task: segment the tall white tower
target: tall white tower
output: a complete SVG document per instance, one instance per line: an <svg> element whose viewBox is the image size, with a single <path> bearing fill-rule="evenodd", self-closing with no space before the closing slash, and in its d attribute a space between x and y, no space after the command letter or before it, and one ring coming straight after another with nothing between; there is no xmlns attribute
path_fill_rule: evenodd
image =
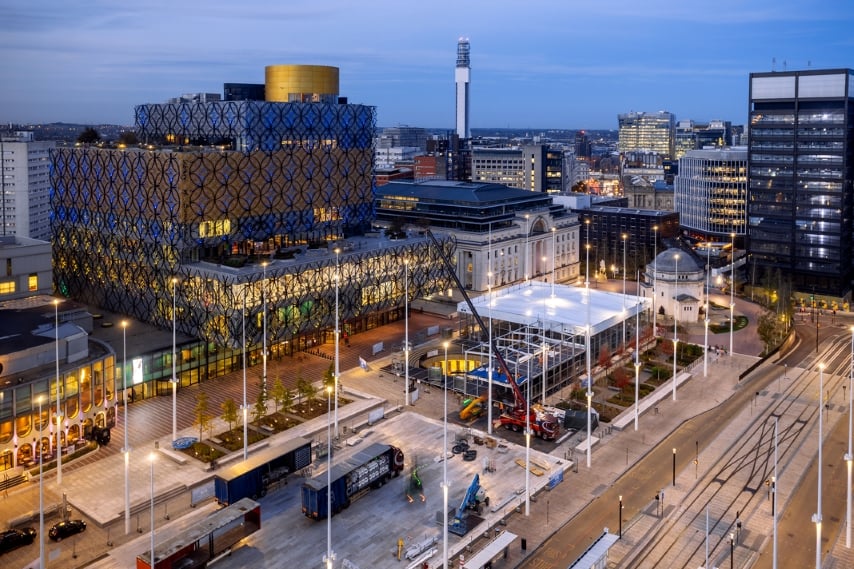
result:
<svg viewBox="0 0 854 569"><path fill-rule="evenodd" d="M456 95L456 133L460 139L470 139L469 114L469 101L470 79L471 68L470 67L470 44L468 38L460 38L458 41L456 66L455 73Z"/></svg>

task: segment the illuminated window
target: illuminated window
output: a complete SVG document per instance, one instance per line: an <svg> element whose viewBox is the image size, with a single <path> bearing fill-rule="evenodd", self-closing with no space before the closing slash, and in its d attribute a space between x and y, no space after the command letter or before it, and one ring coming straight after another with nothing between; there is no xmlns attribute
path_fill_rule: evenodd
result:
<svg viewBox="0 0 854 569"><path fill-rule="evenodd" d="M31 274L28 278L28 289L31 293L38 290L38 278L37 274Z"/></svg>
<svg viewBox="0 0 854 569"><path fill-rule="evenodd" d="M201 222L199 226L199 236L203 238L208 237L214 237L228 235L231 230L231 222L227 218L226 220L206 221Z"/></svg>
<svg viewBox="0 0 854 569"><path fill-rule="evenodd" d="M11 294L16 292L15 281L9 282L0 282L0 295L5 294Z"/></svg>

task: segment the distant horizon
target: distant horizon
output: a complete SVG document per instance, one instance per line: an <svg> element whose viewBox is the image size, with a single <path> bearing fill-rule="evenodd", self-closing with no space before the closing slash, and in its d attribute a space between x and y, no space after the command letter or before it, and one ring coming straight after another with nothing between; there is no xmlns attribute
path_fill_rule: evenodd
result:
<svg viewBox="0 0 854 569"><path fill-rule="evenodd" d="M395 0L374 0L368 3L331 0L316 5L243 1L208 0L201 11L196 4L151 0L139 4L94 0L83 10L78 3L55 0L7 0L0 4L0 48L4 80L0 85L0 122L132 125L134 105L163 102L186 93L222 92L224 82L264 84L265 66L285 63L331 65L340 69L340 94L351 102L375 106L379 125L455 125L454 76L457 39L465 35L471 46L470 127L542 130L616 130L618 113L669 111L679 120L702 122L717 119L739 125L747 123L749 74L753 72L854 67L854 3L807 0L698 0L694 2L612 0L606 4L542 0L520 11L520 3L501 0L458 2L434 0L428 10Z"/></svg>

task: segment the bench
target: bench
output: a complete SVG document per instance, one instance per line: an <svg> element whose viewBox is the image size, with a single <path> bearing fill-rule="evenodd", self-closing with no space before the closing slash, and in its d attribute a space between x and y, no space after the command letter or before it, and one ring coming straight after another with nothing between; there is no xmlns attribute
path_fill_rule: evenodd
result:
<svg viewBox="0 0 854 569"><path fill-rule="evenodd" d="M159 446L158 451L171 460L178 464L182 465L186 464L188 460L186 456L182 453L176 452Z"/></svg>

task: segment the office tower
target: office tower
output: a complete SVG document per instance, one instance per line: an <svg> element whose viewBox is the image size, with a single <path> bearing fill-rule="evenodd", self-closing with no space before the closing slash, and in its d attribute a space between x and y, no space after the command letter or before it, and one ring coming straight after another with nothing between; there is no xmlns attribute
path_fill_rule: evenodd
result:
<svg viewBox="0 0 854 569"><path fill-rule="evenodd" d="M409 147L416 147L422 151L426 151L427 147L427 141L429 137L426 129L420 127L402 126L396 126L394 127L386 127L377 138L376 143L376 148Z"/></svg>
<svg viewBox="0 0 854 569"><path fill-rule="evenodd" d="M680 224L688 236L705 241L730 241L732 232L741 240L746 228L747 188L747 148L742 148L690 150L679 161L679 174L674 178L675 208L679 214Z"/></svg>
<svg viewBox="0 0 854 569"><path fill-rule="evenodd" d="M854 132L851 127L854 114L854 70L848 69L750 73L748 153L750 201L748 207L748 251L756 269L756 282L779 273L792 279L793 289L798 292L843 297L850 294L852 273L852 202L854 198L851 157Z"/></svg>
<svg viewBox="0 0 854 569"><path fill-rule="evenodd" d="M0 235L26 237L46 241L50 241L50 150L56 146L54 141L35 141L32 132L15 132L13 133L0 133Z"/></svg>
<svg viewBox="0 0 854 569"><path fill-rule="evenodd" d="M537 192L560 193L563 164L563 153L557 150L551 150L545 145L526 145L515 148L472 148L471 158L473 182L490 182L503 184L512 187Z"/></svg>
<svg viewBox="0 0 854 569"><path fill-rule="evenodd" d="M619 133L619 153L625 153L638 150L651 151L658 153L665 159L674 157L675 151L675 116L671 113L663 111L654 113L638 112L632 112L618 115Z"/></svg>
<svg viewBox="0 0 854 569"><path fill-rule="evenodd" d="M455 74L456 96L456 133L459 139L470 139L469 113L470 95L470 44L468 38L461 38L458 40L456 65Z"/></svg>

